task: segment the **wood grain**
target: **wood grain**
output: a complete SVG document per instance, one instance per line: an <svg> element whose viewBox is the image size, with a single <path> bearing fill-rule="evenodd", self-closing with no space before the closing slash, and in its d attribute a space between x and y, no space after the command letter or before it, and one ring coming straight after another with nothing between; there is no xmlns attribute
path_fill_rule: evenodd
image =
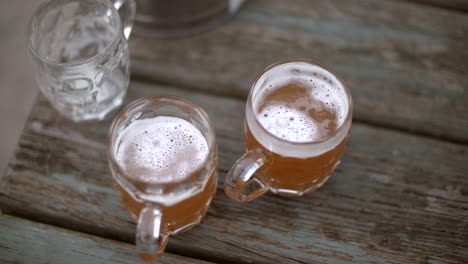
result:
<svg viewBox="0 0 468 264"><path fill-rule="evenodd" d="M210 261L228 263L346 263L352 261L359 263L468 263L468 177L468 147L371 126L355 123L352 130L352 136L343 161L335 174L323 188L301 199L283 199L269 194L246 205L230 201L220 188L206 217L200 225L188 232L170 239L167 251ZM24 131L15 155L3 177L0 192L0 209L8 213L96 235L133 243L135 224L122 208L111 186L111 179L106 160L106 136L110 120L100 123L74 124L58 116L43 97L39 97ZM181 89L132 82L126 102L149 95L171 94L185 97L204 107L215 123L220 156L221 180L231 165L243 152L242 135L243 101Z"/></svg>
<svg viewBox="0 0 468 264"><path fill-rule="evenodd" d="M287 4L281 0L249 0L234 19L213 31L184 39L154 39L132 36L130 43L133 76L163 83L170 83L194 89L203 89L214 93L245 97L256 76L267 66L276 61L299 58L309 58L330 65L350 84L354 101L355 119L365 122L442 138L458 142L468 142L468 51L468 15L401 1L357 0L324 0L320 1L298 0Z"/></svg>
<svg viewBox="0 0 468 264"><path fill-rule="evenodd" d="M408 1L415 2L421 4L431 5L435 7L445 8L458 11L464 11L464 12L468 11L468 1L464 0L405 0Z"/></svg>
<svg viewBox="0 0 468 264"><path fill-rule="evenodd" d="M63 229L30 221L15 217L4 215L0 215L0 263L57 264L69 263L71 264L135 263L141 263L135 255L134 246L124 243ZM166 254L160 259L160 263L177 263L186 264L193 263L208 264L208 262L179 256L171 254Z"/></svg>

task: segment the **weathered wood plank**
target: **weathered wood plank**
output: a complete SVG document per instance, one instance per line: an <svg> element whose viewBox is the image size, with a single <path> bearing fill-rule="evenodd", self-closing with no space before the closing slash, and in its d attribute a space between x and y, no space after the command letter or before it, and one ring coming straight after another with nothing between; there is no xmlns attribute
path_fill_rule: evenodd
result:
<svg viewBox="0 0 468 264"><path fill-rule="evenodd" d="M134 246L124 243L59 228L30 221L15 217L0 214L0 263L6 263L51 264L56 263L60 264L67 263L71 264L116 263L140 263L135 254ZM160 260L161 263L179 263L183 264L196 263L204 263L208 264L208 262L170 254L165 254Z"/></svg>
<svg viewBox="0 0 468 264"><path fill-rule="evenodd" d="M131 40L132 69L135 76L160 82L176 84L184 87L205 89L215 93L245 96L255 78L267 65L280 60L299 58L311 58L332 66L350 84L355 104L355 118L365 122L410 131L457 141L468 142L468 48L468 15L405 2L370 0L338 0L308 1L257 0L247 2L235 19L213 31L188 38L167 40L143 38L135 35Z"/></svg>
<svg viewBox="0 0 468 264"><path fill-rule="evenodd" d="M464 0L405 0L407 1L414 2L422 4L431 5L436 7L445 8L458 11L468 11L468 1Z"/></svg>
<svg viewBox="0 0 468 264"><path fill-rule="evenodd" d="M341 263L350 262L410 263L439 261L449 263L468 262L468 177L468 147L356 123L353 126L351 141L342 164L332 178L321 190L300 199L284 199L270 195L246 204L230 201L220 188L202 224L186 233L170 239L168 252L219 262L244 263ZM77 125L57 116L41 96L32 112L15 156L3 177L0 193L0 209L9 213L101 236L133 242L135 224L120 205L111 187L111 179L106 160L106 135L110 121ZM216 127L220 158L221 178L243 151L242 132L243 103L237 100L168 87L156 86L132 82L126 102L139 97L160 94L174 94L188 98L204 107L213 119Z"/></svg>

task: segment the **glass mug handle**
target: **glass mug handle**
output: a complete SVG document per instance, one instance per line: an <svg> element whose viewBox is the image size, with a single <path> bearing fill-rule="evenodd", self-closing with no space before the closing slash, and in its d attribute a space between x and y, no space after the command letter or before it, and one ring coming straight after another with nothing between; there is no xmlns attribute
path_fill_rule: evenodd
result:
<svg viewBox="0 0 468 264"><path fill-rule="evenodd" d="M128 40L132 30L133 24L135 19L136 9L136 4L135 0L112 0L113 4L116 10L118 11L121 18L122 23L122 27L124 34L125 38Z"/></svg>
<svg viewBox="0 0 468 264"><path fill-rule="evenodd" d="M152 262L159 258L164 251L168 241L169 235L161 230L162 226L162 212L160 207L156 205L148 203L145 206L141 212L140 212L137 226L136 239L136 245L138 253L141 259L147 262Z"/></svg>
<svg viewBox="0 0 468 264"><path fill-rule="evenodd" d="M267 160L266 156L262 153L260 149L251 149L246 153L236 162L228 173L225 180L224 185L225 192L231 199L242 202L248 202L260 196L269 190L269 187L254 174L263 166L264 166Z"/></svg>

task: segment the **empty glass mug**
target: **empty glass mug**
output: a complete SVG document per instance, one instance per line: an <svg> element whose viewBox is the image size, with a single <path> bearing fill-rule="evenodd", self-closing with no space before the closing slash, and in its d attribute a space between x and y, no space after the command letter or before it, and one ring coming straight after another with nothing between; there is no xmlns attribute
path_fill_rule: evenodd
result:
<svg viewBox="0 0 468 264"><path fill-rule="evenodd" d="M214 127L203 109L184 99L168 96L160 96L136 100L124 108L113 121L109 134L109 142L108 159L113 178L114 186L124 206L137 221L136 242L139 257L150 262L162 254L170 235L186 231L199 223L207 210L216 190L218 173L218 161Z"/></svg>
<svg viewBox="0 0 468 264"><path fill-rule="evenodd" d="M42 4L35 12L28 24L27 37L28 49L33 59L37 82L42 92L53 106L64 116L76 122L94 119L103 119L107 113L120 106L128 88L130 74L129 70L128 39L131 31L135 14L135 4L134 0L60 0L51 0Z"/></svg>
<svg viewBox="0 0 468 264"><path fill-rule="evenodd" d="M254 199L269 190L276 194L284 196L299 196L317 189L325 183L338 165L343 154L350 130L352 117L352 101L350 92L345 83L335 72L327 67L315 62L307 60L300 60L275 64L269 67L257 78L252 87L247 100L245 122L244 121L246 153L241 157L227 174L224 185L225 192L232 199L244 202Z"/></svg>

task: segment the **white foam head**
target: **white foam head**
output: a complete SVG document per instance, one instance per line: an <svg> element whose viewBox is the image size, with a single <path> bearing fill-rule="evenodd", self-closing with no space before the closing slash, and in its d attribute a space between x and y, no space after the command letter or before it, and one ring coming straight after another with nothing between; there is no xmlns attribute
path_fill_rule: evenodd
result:
<svg viewBox="0 0 468 264"><path fill-rule="evenodd" d="M269 69L256 81L249 97L251 109L247 105L246 112L247 122L252 133L259 143L271 151L283 156L298 157L302 158L316 156L333 148L345 137L350 126L351 118L347 119L351 106L350 96L344 85L334 74L321 66L305 62L292 62L276 65ZM277 101L280 87L284 89L287 85L289 89L288 96L280 97L286 101ZM301 148L290 143L310 143L316 145ZM340 131L345 129L345 133Z"/></svg>
<svg viewBox="0 0 468 264"><path fill-rule="evenodd" d="M279 138L292 142L309 142L324 137L323 132L319 124L315 122L304 112L284 106L278 105L270 105L266 107L258 114L257 118L261 125L269 132Z"/></svg>
<svg viewBox="0 0 468 264"><path fill-rule="evenodd" d="M201 168L208 156L209 150L206 139L196 127L182 118L163 116L157 117L144 119L133 121L119 136L116 154L117 161L128 174L138 180L148 183L165 183L182 180Z"/></svg>

